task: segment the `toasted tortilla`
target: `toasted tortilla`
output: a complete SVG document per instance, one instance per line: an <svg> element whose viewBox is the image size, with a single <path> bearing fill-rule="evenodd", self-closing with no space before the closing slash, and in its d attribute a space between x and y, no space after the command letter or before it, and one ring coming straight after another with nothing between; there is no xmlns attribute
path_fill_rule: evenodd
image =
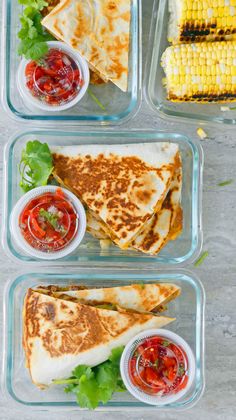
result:
<svg viewBox="0 0 236 420"><path fill-rule="evenodd" d="M23 313L23 342L26 358L26 366L29 368L32 380L36 385L42 388L49 386L54 379L69 377L73 369L79 365L95 366L107 360L113 348L126 344L133 337L140 332L150 328L159 328L168 324L175 319L155 315L113 311L59 299L29 289L25 297Z"/></svg>
<svg viewBox="0 0 236 420"><path fill-rule="evenodd" d="M169 191L163 203L161 210L155 214L153 216L145 225L139 234L131 244L132 247L147 254L154 255L158 254L170 239L175 239L182 231L182 218L179 216L182 215L180 201L181 203L182 179L182 169L180 166L174 174Z"/></svg>
<svg viewBox="0 0 236 420"><path fill-rule="evenodd" d="M159 212L155 213L145 224L136 238L131 242L130 249L132 248L151 255L157 255L169 240L174 240L181 234L183 226L183 217L181 205L182 179L182 167L179 167L175 172L167 195ZM88 210L87 213L87 231L98 239L104 239L108 238L100 222L95 218L93 213Z"/></svg>
<svg viewBox="0 0 236 420"><path fill-rule="evenodd" d="M105 304L117 305L122 308L133 310L140 312L149 312L158 308L159 305L163 305L175 298L180 294L181 290L179 287L174 284L166 283L160 283L154 284L134 284L126 286L121 286L109 288L101 288L78 290L67 290L53 292L54 297L63 299L68 298L83 304L97 305L102 304L107 305Z"/></svg>
<svg viewBox="0 0 236 420"><path fill-rule="evenodd" d="M102 79L111 81L123 91L127 91L128 79L128 71L129 49L130 26L131 4L130 0L62 0L42 21L43 26L58 39L63 41L71 46L79 52L88 62L92 70L96 70Z"/></svg>
<svg viewBox="0 0 236 420"><path fill-rule="evenodd" d="M53 174L60 184L66 187L75 193L95 216L100 223L103 230L120 248L126 249L145 224L154 214L160 210L168 192L173 175L181 165L179 154L178 145L173 143L161 143L153 143L118 145L83 145L63 147L52 147L54 169Z"/></svg>

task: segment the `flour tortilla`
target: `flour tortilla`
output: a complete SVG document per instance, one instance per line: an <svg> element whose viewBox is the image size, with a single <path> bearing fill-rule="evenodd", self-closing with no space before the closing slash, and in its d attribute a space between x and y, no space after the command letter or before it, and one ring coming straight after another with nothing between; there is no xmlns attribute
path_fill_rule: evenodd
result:
<svg viewBox="0 0 236 420"><path fill-rule="evenodd" d="M148 314L128 312L121 312L98 308L52 297L29 289L25 297L23 313L23 343L26 359L26 365L29 369L33 383L42 388L51 385L53 380L70 377L73 369L79 365L95 366L107 360L112 350L119 346L127 344L129 340L142 331L153 328L159 328L166 325L175 319Z"/></svg>
<svg viewBox="0 0 236 420"><path fill-rule="evenodd" d="M60 184L74 192L100 224L101 228L106 234L111 239L122 249L126 249L140 232L149 219L160 210L168 192L175 172L181 165L178 145L173 143L163 143L153 143L118 145L85 145L58 147L52 147L54 169L53 174Z"/></svg>
<svg viewBox="0 0 236 420"><path fill-rule="evenodd" d="M75 301L79 303L95 306L108 305L117 306L119 308L141 312L150 312L154 310L158 310L158 306L163 305L175 298L180 294L181 290L177 285L169 283L152 283L148 284L134 284L126 286L122 286L102 288L92 288L80 290L62 290L51 292L53 297L63 299Z"/></svg>
<svg viewBox="0 0 236 420"><path fill-rule="evenodd" d="M129 49L130 27L131 4L130 0L62 0L42 21L43 26L58 39L63 41L78 51L89 63L91 70L95 70L104 81L109 80L119 87L122 91L127 91L128 79L128 71Z"/></svg>

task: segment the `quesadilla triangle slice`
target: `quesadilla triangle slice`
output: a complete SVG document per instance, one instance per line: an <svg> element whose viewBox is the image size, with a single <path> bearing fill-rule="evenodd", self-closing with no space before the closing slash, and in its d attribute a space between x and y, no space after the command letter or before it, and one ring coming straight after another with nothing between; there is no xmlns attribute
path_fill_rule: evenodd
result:
<svg viewBox="0 0 236 420"><path fill-rule="evenodd" d="M181 202L182 182L182 169L180 166L175 172L170 187L169 191L163 203L161 210L152 216L152 217L145 225L131 244L131 247L148 254L155 255L159 253L162 248L166 245L169 240L174 240L181 234L183 225Z"/></svg>
<svg viewBox="0 0 236 420"><path fill-rule="evenodd" d="M160 210L169 189L174 172L181 166L178 144L166 142L146 143L120 145L85 145L58 147L51 147L54 169L53 174L59 183L74 192L101 223L102 229L120 248L126 249L152 215Z"/></svg>
<svg viewBox="0 0 236 420"><path fill-rule="evenodd" d="M174 240L182 233L183 225L183 214L181 206L182 180L182 169L180 166L175 172L171 183L169 191L163 203L161 210L153 215L146 223L137 236L132 242L129 249L135 249L147 254L153 255L157 255L160 251L170 240ZM95 217L93 213L87 210L87 231L93 236L98 239L105 239L109 237L105 232L100 222Z"/></svg>
<svg viewBox="0 0 236 420"><path fill-rule="evenodd" d="M158 283L156 284L134 284L126 286L121 286L109 288L102 288L78 290L71 290L53 293L53 296L57 298L75 300L80 303L92 305L97 307L102 306L116 305L122 308L142 312L149 312L155 309L157 310L159 305L163 305L175 298L181 293L181 289L174 284L166 283Z"/></svg>
<svg viewBox="0 0 236 420"><path fill-rule="evenodd" d="M130 339L140 332L152 328L161 328L175 319L156 315L127 312L120 312L97 308L90 306L54 298L29 289L25 297L23 313L23 342L26 359L26 365L29 369L32 380L36 385L42 388L49 386L54 379L70 377L73 369L79 365L95 366L107 360L112 349L122 345L126 345Z"/></svg>
<svg viewBox="0 0 236 420"><path fill-rule="evenodd" d="M42 21L42 25L52 34L58 39L63 41L79 52L89 63L91 70L95 70L102 79L111 81L123 91L127 91L128 80L130 24L131 14L131 0L62 0Z"/></svg>

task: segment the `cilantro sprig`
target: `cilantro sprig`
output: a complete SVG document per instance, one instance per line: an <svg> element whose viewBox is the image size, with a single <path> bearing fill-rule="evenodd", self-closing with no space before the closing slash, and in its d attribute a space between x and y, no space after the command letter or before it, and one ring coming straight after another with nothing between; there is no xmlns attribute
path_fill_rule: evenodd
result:
<svg viewBox="0 0 236 420"><path fill-rule="evenodd" d="M46 42L54 39L51 34L46 31L41 24L42 17L41 12L44 8L48 6L47 1L43 0L17 0L21 5L25 6L21 15L20 16L21 28L18 34L20 41L18 49L18 54L23 56L28 59L38 60L47 53L48 47Z"/></svg>
<svg viewBox="0 0 236 420"><path fill-rule="evenodd" d="M20 175L20 187L26 192L32 189L40 186L47 185L48 179L52 172L53 168L53 160L52 155L48 146L45 142L45 145L37 140L33 141L28 141L25 148L22 151L21 159L19 167Z"/></svg>
<svg viewBox="0 0 236 420"><path fill-rule="evenodd" d="M114 392L122 392L126 390L121 378L119 365L122 352L123 352L124 346L113 349L109 358L106 362L94 367L89 367L85 365L78 366L72 371L72 375L69 379L55 380L52 382L55 384L67 385L64 390L67 393L73 392L76 396L77 403L83 408L95 409L100 403L105 404L111 399Z"/></svg>

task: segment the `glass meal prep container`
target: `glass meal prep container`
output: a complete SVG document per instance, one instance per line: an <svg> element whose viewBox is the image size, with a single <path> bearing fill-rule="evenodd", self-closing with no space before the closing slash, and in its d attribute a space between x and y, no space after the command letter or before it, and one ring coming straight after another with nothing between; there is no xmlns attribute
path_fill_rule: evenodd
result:
<svg viewBox="0 0 236 420"><path fill-rule="evenodd" d="M24 296L28 288L38 285L47 285L57 284L61 286L71 284L84 285L88 287L111 287L141 282L171 282L181 287L182 291L181 295L168 304L168 310L163 314L177 318L174 322L168 325L168 329L178 334L190 344L196 361L196 375L190 390L178 401L159 407L147 405L133 398L128 392L115 394L112 400L105 406L101 406L96 410L129 410L142 409L159 411L171 410L173 411L192 407L200 398L204 389L204 310L205 302L204 289L196 276L185 270L173 271L136 270L124 271L106 270L106 274L101 270L88 268L76 273L46 273L42 272L33 274L29 273L20 275L8 283L5 289L4 312L4 356L3 383L4 395L9 401L21 404L31 409L47 410L64 409L76 409L81 410L74 400L73 395L65 394L62 386L54 386L45 391L40 390L32 384L28 370L26 369L22 344L22 308Z"/></svg>
<svg viewBox="0 0 236 420"><path fill-rule="evenodd" d="M117 124L132 117L138 110L141 97L141 69L142 65L141 54L141 0L131 0L131 13L129 59L129 71L128 88L127 92L123 92L111 82L109 83L95 86L90 84L90 90L98 99L105 108L103 111L87 92L81 101L77 105L70 109L58 113L34 109L33 107L29 107L21 97L17 89L17 75L18 69L21 59L17 54L17 50L19 42L17 35L20 29L20 23L19 16L22 10L22 7L17 0L3 0L3 20L4 28L3 37L2 60L4 64L3 69L3 87L2 92L4 107L9 115L20 120L25 121L53 123L61 121L62 123L88 125L88 124L101 125Z"/></svg>
<svg viewBox="0 0 236 420"><path fill-rule="evenodd" d="M164 71L161 65L161 56L169 45L167 38L168 34L169 13L168 8L168 0L155 0L153 5L152 22L150 30L148 55L146 64L145 79L145 92L148 103L163 118L174 118L192 122L196 124L202 122L216 124L216 123L225 124L233 126L236 124L236 109L224 111L220 108L229 107L235 108L235 103L209 103L205 104L188 102L184 103L172 102L166 99L167 94L165 86L163 84L163 79L165 75Z"/></svg>
<svg viewBox="0 0 236 420"><path fill-rule="evenodd" d="M6 253L16 261L23 263L45 264L45 262L33 257L28 256L18 248L11 235L9 223L12 210L16 202L23 194L19 186L20 176L18 167L22 150L27 142L35 139L52 146L87 144L117 144L157 142L173 142L179 145L183 166L183 180L182 201L184 225L182 234L175 240L168 243L157 256L152 256L131 250L122 250L113 245L106 249L101 249L100 242L87 233L77 251L57 261L56 265L73 265L87 263L91 261L98 263L148 263L177 264L192 261L197 257L200 251L202 242L201 207L202 174L203 158L202 149L199 143L179 134L150 131L140 131L118 132L114 131L98 132L72 132L37 130L32 130L27 132L17 134L9 142L5 149L5 167L4 210L3 219L5 223L2 230L3 246ZM47 261L47 264L55 265L55 261Z"/></svg>

